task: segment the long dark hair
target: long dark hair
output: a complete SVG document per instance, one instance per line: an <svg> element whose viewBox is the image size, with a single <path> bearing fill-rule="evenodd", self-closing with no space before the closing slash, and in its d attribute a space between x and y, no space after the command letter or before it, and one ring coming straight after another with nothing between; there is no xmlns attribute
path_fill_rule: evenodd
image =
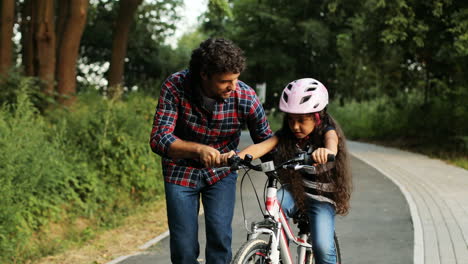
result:
<svg viewBox="0 0 468 264"><path fill-rule="evenodd" d="M325 109L320 112L318 116L311 114L314 117L316 125L307 142L316 148L320 147L324 147L324 139L325 129L329 126L333 126L338 136L338 152L336 156L334 169L318 174L318 182L328 182L334 184L335 190L332 194L332 199L335 203L336 214L347 215L349 208L349 202L352 190L351 173L349 163L345 136L340 126ZM279 142L277 146L277 154L274 159L277 164L295 156L297 151L296 144L299 142L289 127L287 114L283 119L283 126L277 134L279 138ZM302 183L302 176L300 173L283 170L279 172L283 184L289 184L293 196L299 209L305 212L307 201L305 194L305 190Z"/></svg>

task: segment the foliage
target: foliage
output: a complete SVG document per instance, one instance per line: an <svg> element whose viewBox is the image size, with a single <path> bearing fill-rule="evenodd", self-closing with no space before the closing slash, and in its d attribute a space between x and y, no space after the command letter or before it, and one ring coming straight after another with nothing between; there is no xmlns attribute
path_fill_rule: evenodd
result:
<svg viewBox="0 0 468 264"><path fill-rule="evenodd" d="M161 196L163 188L158 158L151 151L148 144L154 104L154 100L137 94L131 94L122 101L105 100L96 93L90 93L80 96L76 108L68 110L63 109L49 110L45 115L40 115L29 99L27 91L34 85L29 79L23 78L15 104L4 105L0 112L0 202L0 263L22 263L42 254L53 253L43 250L59 250L66 242L55 242L55 249L42 234L52 222L70 222L69 228L73 229L75 219L88 219L93 225L81 232L80 237L89 239L93 229L117 225L121 217L130 213L136 206L155 199Z"/></svg>
<svg viewBox="0 0 468 264"><path fill-rule="evenodd" d="M172 1L164 0L156 1L144 1L139 7L129 38L127 50L127 57L125 63L125 85L130 88L136 86L148 92L153 92L155 87L179 66L178 60L173 58L173 50L168 46L164 44L165 38L173 33L175 28L174 22L178 21L179 17L176 8L182 4L181 0ZM84 32L81 44L81 51L82 61L88 65L92 64L103 65L110 60L111 56L113 22L117 15L118 1L100 1L90 5L88 17L88 23ZM80 74L82 80L86 80L89 75L88 71L93 70L93 68L84 70L82 68ZM106 83L99 84L100 88L104 88Z"/></svg>
<svg viewBox="0 0 468 264"><path fill-rule="evenodd" d="M467 51L468 7L463 1L379 0L342 0L300 1L286 2L282 0L261 1L245 0L228 1L233 17L228 16L211 8L206 15L210 20L219 21L217 31L220 36L231 38L245 50L248 60L248 70L240 77L249 84L267 82L267 101L264 106L269 110L277 106L278 95L285 85L292 80L305 77L312 77L322 81L328 89L336 111L352 138L369 139L405 139L417 145L432 145L443 144L455 152L462 150L468 131L465 121L468 117L466 104L468 79L463 69L468 68ZM213 33L205 28L206 33Z"/></svg>
<svg viewBox="0 0 468 264"><path fill-rule="evenodd" d="M468 106L463 102L468 93L465 89L459 88L457 96L445 95L452 98L452 104L447 104L447 98L438 98L430 105L421 107L421 103L424 99L424 95L419 92L408 93L399 98L382 97L367 101L351 101L341 106L337 101L329 105L330 112L336 117L349 139L360 140L372 140L382 142L392 142L400 147L409 148L413 150L423 151L427 154L447 156L447 153L467 158L468 146L466 139L468 132L468 127L464 121L468 118Z"/></svg>
<svg viewBox="0 0 468 264"><path fill-rule="evenodd" d="M40 87L44 84L39 78L35 77L24 77L21 73L19 69L13 67L8 73L0 77L0 105L6 104L11 105L16 103L18 99L17 96L25 92L28 94L28 99L32 105L36 108L42 113L48 106L56 104L55 100L50 96L48 96L42 92Z"/></svg>
<svg viewBox="0 0 468 264"><path fill-rule="evenodd" d="M204 19L204 23L202 25L202 30L206 32L211 37L215 37L220 36L226 33L225 31L229 20L233 18L233 14L231 8L226 0L208 0L208 11L203 15Z"/></svg>

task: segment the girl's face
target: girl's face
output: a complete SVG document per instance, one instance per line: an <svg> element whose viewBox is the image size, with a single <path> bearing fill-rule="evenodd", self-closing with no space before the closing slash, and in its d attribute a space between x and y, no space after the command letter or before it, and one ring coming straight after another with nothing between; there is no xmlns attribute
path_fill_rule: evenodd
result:
<svg viewBox="0 0 468 264"><path fill-rule="evenodd" d="M288 122L290 128L293 133L296 137L296 138L300 139L304 138L313 132L316 123L313 114L287 114Z"/></svg>

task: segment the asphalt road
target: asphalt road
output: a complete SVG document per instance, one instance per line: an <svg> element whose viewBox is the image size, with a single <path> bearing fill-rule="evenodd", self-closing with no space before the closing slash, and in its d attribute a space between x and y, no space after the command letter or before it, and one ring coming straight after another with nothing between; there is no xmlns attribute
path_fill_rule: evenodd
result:
<svg viewBox="0 0 468 264"><path fill-rule="evenodd" d="M387 178L371 167L357 159L352 158L353 188L350 213L345 216L338 216L336 227L342 254L342 264L362 264L371 263L398 264L413 263L413 231L410 213L407 203L398 188ZM118 263L125 264L170 264L169 238L165 238L142 254L130 257ZM237 188L237 199L233 224L233 255L245 240L246 233L240 199L240 190L243 171L240 171ZM253 189L247 177L242 186L242 196L248 223L262 217ZM199 218L199 235L201 252L199 262L204 263L205 232L203 214ZM263 198L263 189L266 177L259 173L251 173L251 177L259 196ZM243 135L242 146L248 142L248 136Z"/></svg>

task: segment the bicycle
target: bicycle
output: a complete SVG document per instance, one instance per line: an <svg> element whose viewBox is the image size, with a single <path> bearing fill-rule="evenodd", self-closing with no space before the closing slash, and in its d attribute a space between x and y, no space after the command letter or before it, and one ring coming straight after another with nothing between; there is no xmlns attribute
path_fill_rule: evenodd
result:
<svg viewBox="0 0 468 264"><path fill-rule="evenodd" d="M312 246L308 241L309 235L307 220L307 216L296 216L294 221L298 223L299 233L295 236L281 208L280 203L277 198L277 189L278 177L277 170L281 168L305 171L312 174L316 172L316 167L306 164L313 164L310 155L306 152L301 152L296 157L281 164L275 167L272 161L267 162L257 165L251 164L252 156L248 155L243 159L237 156L233 156L229 160L231 170L237 170L241 168L247 169L246 175L249 169L263 172L268 176L267 189L265 203L265 211L263 220L251 223L251 228L248 232L247 240L239 249L232 260L231 264L242 264L251 263L260 264L264 263L279 264L294 264L290 247L288 242L292 241L298 246L297 251L297 261L294 263L301 263L312 264L314 261ZM337 263L341 263L341 255L338 240L335 232L334 236L335 248L337 259ZM335 156L329 153L327 161L333 161ZM261 235L266 235L268 239L262 239L258 237Z"/></svg>

